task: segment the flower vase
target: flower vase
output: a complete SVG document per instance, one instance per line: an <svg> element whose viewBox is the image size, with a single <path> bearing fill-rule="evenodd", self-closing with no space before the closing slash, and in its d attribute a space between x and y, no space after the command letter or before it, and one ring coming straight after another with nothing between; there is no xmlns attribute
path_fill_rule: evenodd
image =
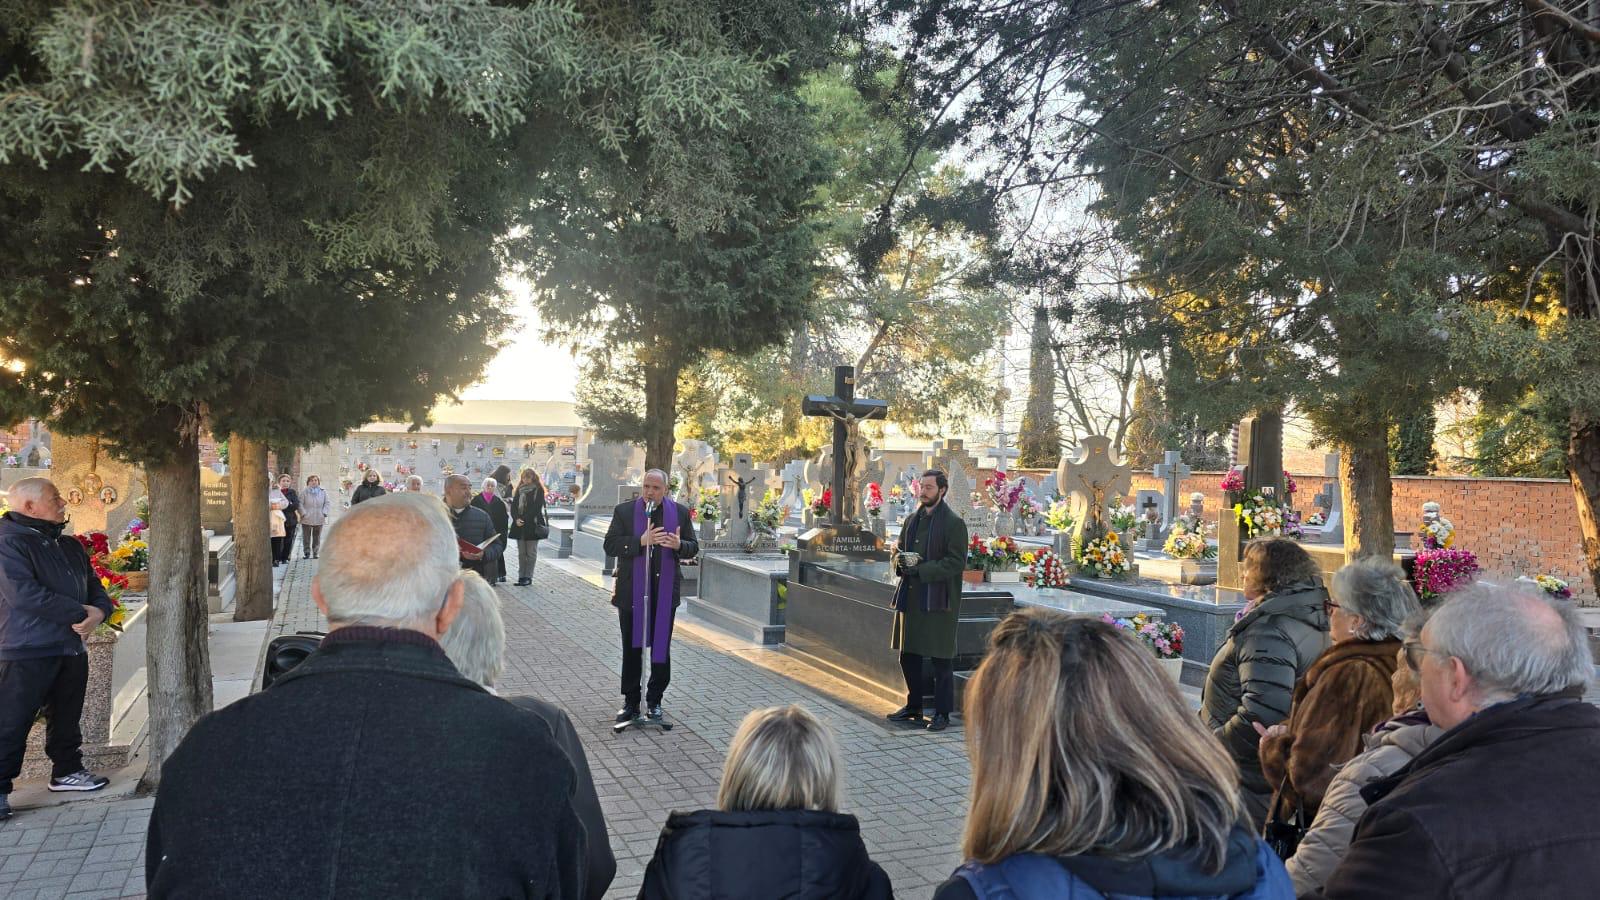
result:
<svg viewBox="0 0 1600 900"><path fill-rule="evenodd" d="M987 579L990 583L1020 583L1021 579L1021 573L1015 568L1009 568L989 572Z"/></svg>
<svg viewBox="0 0 1600 900"><path fill-rule="evenodd" d="M1175 684L1181 685L1181 681L1184 663L1181 657L1173 658L1158 658L1157 661L1160 666L1173 680Z"/></svg>
<svg viewBox="0 0 1600 900"><path fill-rule="evenodd" d="M868 519L868 530L872 533L880 537L886 537L885 519L880 515L874 514L869 514Z"/></svg>
<svg viewBox="0 0 1600 900"><path fill-rule="evenodd" d="M699 522L699 539L702 544L714 541L716 537L716 522L703 520Z"/></svg>
<svg viewBox="0 0 1600 900"><path fill-rule="evenodd" d="M985 574L982 570L974 569L965 569L962 574L964 584L971 585L980 585L984 583L985 579Z"/></svg>
<svg viewBox="0 0 1600 900"><path fill-rule="evenodd" d="M1010 514L1002 511L997 513L995 519L994 530L996 537L1009 537L1014 534L1015 526L1015 518Z"/></svg>
<svg viewBox="0 0 1600 900"><path fill-rule="evenodd" d="M123 573L128 582L126 589L131 592L143 593L147 593L149 588L149 571L132 571Z"/></svg>
<svg viewBox="0 0 1600 900"><path fill-rule="evenodd" d="M809 530L815 525L815 517L809 506L802 511L802 528Z"/></svg>
<svg viewBox="0 0 1600 900"><path fill-rule="evenodd" d="M1064 560L1072 560L1072 533L1068 531L1053 531L1052 536L1052 549L1055 555Z"/></svg>

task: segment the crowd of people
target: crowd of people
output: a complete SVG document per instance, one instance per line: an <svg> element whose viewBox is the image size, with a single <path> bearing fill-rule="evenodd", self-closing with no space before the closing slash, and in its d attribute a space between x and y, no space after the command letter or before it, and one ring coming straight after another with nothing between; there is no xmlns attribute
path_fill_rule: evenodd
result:
<svg viewBox="0 0 1600 900"><path fill-rule="evenodd" d="M1518 586L1472 585L1425 609L1392 562L1360 559L1324 580L1298 543L1275 537L1250 543L1242 560L1247 605L1213 659L1197 716L1148 650L1113 624L1036 607L998 622L963 701L971 776L959 867L934 891L935 900L1136 897L1587 897L1599 877L1600 710L1583 699L1595 669L1587 634L1571 604ZM150 896L503 896L600 898L617 873L603 809L579 734L563 709L538 697L497 695L506 646L493 553L462 569L462 519L495 533L494 503L504 503L504 524L535 541L537 479L524 476L507 498L501 482L448 478L443 499L408 490L357 504L330 526L310 591L331 625L320 649L269 687L200 719L163 766L147 832L146 873ZM753 710L731 740L714 808L672 813L643 875L642 898L880 898L894 895L888 873L871 859L858 819L843 811L845 760L829 727L800 706ZM0 817L36 710L45 709L53 791L95 791L107 781L84 769L75 727L85 674L83 640L108 611L80 545L62 534L66 505L47 479L18 483L0 531ZM277 512L298 505L302 528L328 508L313 482L292 498L292 479L273 486ZM644 753L634 774L646 781L660 760Z"/></svg>

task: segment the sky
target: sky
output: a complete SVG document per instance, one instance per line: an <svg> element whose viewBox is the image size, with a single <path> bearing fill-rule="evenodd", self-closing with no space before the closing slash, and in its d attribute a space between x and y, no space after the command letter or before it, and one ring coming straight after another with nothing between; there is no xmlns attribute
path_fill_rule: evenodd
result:
<svg viewBox="0 0 1600 900"><path fill-rule="evenodd" d="M566 349L556 344L547 343L541 338L539 320L526 282L520 279L509 279L505 284L509 310L517 322L506 336L507 342L487 368L484 379L463 392L462 397L468 400L528 400L573 401L578 373L577 363Z"/></svg>

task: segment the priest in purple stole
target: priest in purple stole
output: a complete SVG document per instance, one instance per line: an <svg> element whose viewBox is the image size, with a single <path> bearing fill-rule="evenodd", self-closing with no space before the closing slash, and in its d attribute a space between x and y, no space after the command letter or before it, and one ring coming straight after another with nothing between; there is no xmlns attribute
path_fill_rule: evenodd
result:
<svg viewBox="0 0 1600 900"><path fill-rule="evenodd" d="M615 717L619 723L639 717L644 650L650 650L650 676L644 696L648 716L657 719L662 717L661 700L670 680L670 644L675 611L680 602L681 580L680 561L696 556L699 549L688 508L666 497L668 479L663 471L652 468L641 479L641 497L616 506L604 543L605 554L617 558L613 604L618 609L623 652L621 691L625 704Z"/></svg>

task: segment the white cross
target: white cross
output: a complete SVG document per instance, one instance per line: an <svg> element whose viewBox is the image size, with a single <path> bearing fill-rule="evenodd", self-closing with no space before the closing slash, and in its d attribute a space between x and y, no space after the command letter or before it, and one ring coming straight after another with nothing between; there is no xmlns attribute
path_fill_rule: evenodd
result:
<svg viewBox="0 0 1600 900"><path fill-rule="evenodd" d="M995 460L995 471L1003 473L1008 471L1008 461L1020 458L1020 452L1007 446L1007 432L997 430L995 434L995 447L988 448L983 451L984 455Z"/></svg>

